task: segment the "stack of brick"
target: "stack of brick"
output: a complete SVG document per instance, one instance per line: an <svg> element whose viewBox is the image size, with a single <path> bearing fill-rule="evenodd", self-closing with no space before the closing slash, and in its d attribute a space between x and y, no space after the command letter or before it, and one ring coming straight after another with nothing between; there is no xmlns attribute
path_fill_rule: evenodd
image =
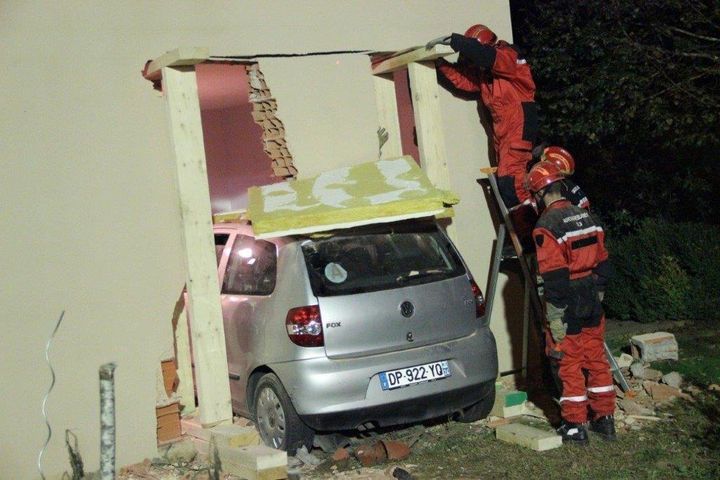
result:
<svg viewBox="0 0 720 480"><path fill-rule="evenodd" d="M162 360L157 377L158 382L157 389L156 409L157 431L157 436L158 444L165 444L181 437L181 425L180 406L179 399L175 391L177 387L177 373L174 359Z"/></svg>
<svg viewBox="0 0 720 480"><path fill-rule="evenodd" d="M281 120L276 116L277 102L273 97L257 64L248 64L246 68L249 86L249 99L253 106L252 116L255 122L263 128L263 150L271 157L273 171L276 176L284 178L296 178L297 170L294 166L292 156L287 146L284 126Z"/></svg>

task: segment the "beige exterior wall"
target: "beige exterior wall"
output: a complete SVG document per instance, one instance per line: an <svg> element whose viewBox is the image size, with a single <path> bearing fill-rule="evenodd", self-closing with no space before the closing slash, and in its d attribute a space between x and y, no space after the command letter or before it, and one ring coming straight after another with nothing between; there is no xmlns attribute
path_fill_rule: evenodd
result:
<svg viewBox="0 0 720 480"><path fill-rule="evenodd" d="M29 2L11 0L3 2L0 42L3 46L2 115L0 122L0 206L2 262L0 288L4 333L0 342L1 418L0 478L38 478L37 455L48 433L40 409L51 378L45 359L45 345L61 310L67 313L49 352L58 379L47 405L53 436L42 465L49 479L69 468L63 439L65 428L77 434L87 471L97 469L99 446L98 366L116 360L118 466L136 462L155 454L155 366L172 348L170 316L184 280L180 215L174 183L173 162L164 103L139 74L144 62L178 46L206 46L215 55L359 49L400 50L480 21L492 26L501 37L511 38L508 0L448 1L364 1L126 2ZM325 169L373 160L377 151L375 103L367 56L346 56L261 60L261 67L279 104L278 116L285 122L288 142L302 177ZM481 285L485 285L494 233L480 188L475 183L479 167L487 164L487 144L473 103L460 101L442 91L442 107L453 189L462 197L456 221L459 245ZM501 285L493 325L501 350L501 370L511 368Z"/></svg>

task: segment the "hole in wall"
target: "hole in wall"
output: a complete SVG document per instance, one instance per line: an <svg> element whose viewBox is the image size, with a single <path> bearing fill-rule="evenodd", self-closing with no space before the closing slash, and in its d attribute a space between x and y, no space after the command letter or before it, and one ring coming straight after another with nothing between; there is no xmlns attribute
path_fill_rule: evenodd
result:
<svg viewBox="0 0 720 480"><path fill-rule="evenodd" d="M196 70L212 212L217 213L247 209L247 191L249 187L269 184L295 177L297 173L285 137L284 125L276 114L277 104L257 63L219 62L208 62L196 65Z"/></svg>

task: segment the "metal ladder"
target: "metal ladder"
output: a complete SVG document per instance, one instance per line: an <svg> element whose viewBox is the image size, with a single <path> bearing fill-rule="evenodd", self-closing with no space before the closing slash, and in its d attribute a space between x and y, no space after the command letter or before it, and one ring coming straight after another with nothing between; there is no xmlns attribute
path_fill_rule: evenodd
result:
<svg viewBox="0 0 720 480"><path fill-rule="evenodd" d="M487 292L486 312L488 324L491 318L499 273L501 264L504 260L516 258L519 262L524 280L524 301L522 357L521 369L523 376L527 374L529 329L531 313L535 320L535 324L538 330L542 330L541 321L544 315L540 290L534 268L534 254L524 254L520 240L513 226L507 209L500 195L495 172L497 168L484 168L480 170L487 175L487 179L477 179L478 183L484 188L488 188L498 216L499 222L496 241L493 251L492 263ZM630 388L606 342L604 348L614 378L624 392L629 392ZM509 236L515 254L511 256L505 256L502 251ZM517 370L502 373L515 373Z"/></svg>

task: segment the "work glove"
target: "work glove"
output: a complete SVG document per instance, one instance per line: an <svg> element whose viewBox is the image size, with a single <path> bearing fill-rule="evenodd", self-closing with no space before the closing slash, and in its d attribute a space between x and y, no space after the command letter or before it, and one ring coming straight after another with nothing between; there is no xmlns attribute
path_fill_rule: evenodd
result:
<svg viewBox="0 0 720 480"><path fill-rule="evenodd" d="M557 307L547 302L547 319L549 328L553 339L556 343L560 343L564 338L566 336L567 326L563 321L564 313L567 307Z"/></svg>
<svg viewBox="0 0 720 480"><path fill-rule="evenodd" d="M425 45L425 47L427 50L431 49L435 46L440 44L443 45L450 45L451 40L451 36L449 35L444 35L432 40Z"/></svg>
<svg viewBox="0 0 720 480"><path fill-rule="evenodd" d="M598 298L600 302L603 302L605 292L601 290L598 290Z"/></svg>

